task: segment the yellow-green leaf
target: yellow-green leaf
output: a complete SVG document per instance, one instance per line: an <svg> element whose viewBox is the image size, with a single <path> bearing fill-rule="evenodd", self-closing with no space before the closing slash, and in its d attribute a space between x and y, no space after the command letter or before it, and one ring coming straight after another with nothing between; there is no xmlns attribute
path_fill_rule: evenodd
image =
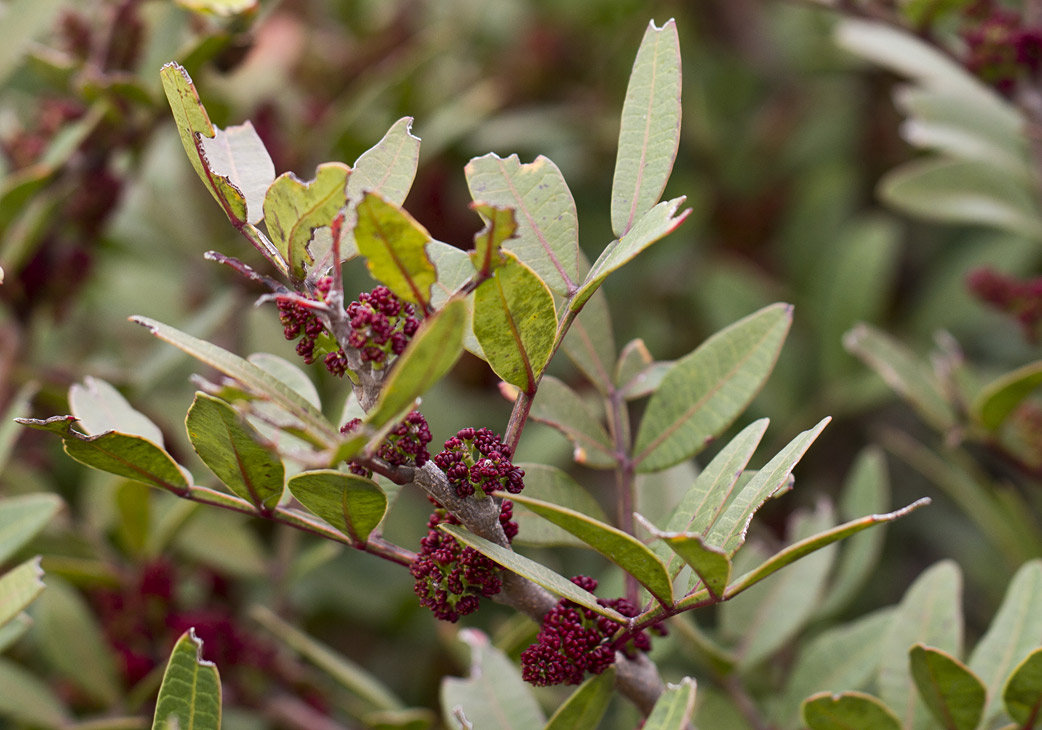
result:
<svg viewBox="0 0 1042 730"><path fill-rule="evenodd" d="M275 247L286 262L292 277L299 281L304 279L308 266L315 260L307 247L316 229L330 225L347 202L347 182L350 169L342 163L331 162L319 165L314 180L304 182L291 172L283 173L268 187L264 200L264 212L265 222Z"/></svg>
<svg viewBox="0 0 1042 730"><path fill-rule="evenodd" d="M1042 361L1036 361L1006 374L985 386L973 403L972 410L978 421L987 429L991 431L997 430L1020 403L1036 389L1042 386Z"/></svg>
<svg viewBox="0 0 1042 730"><path fill-rule="evenodd" d="M355 545L364 546L371 532L382 520L387 509L387 498L381 489L370 479L333 470L320 470L300 473L289 480L289 488L292 494L310 511L350 538Z"/></svg>
<svg viewBox="0 0 1042 730"><path fill-rule="evenodd" d="M910 664L912 676L923 700L937 722L947 730L975 730L981 718L985 703L986 689L980 679L961 662L946 652L918 643L910 650Z"/></svg>
<svg viewBox="0 0 1042 730"><path fill-rule="evenodd" d="M1026 657L1014 670L1005 686L1002 696L1008 713L1019 725L1022 730L1030 730L1042 726L1042 648L1038 648Z"/></svg>
<svg viewBox="0 0 1042 730"><path fill-rule="evenodd" d="M474 293L473 330L491 367L501 379L530 394L534 393L537 382L550 357L557 329L556 311L552 294L540 278L527 266L512 255L508 255L506 263L498 267L491 278L483 282Z"/></svg>
<svg viewBox="0 0 1042 730"><path fill-rule="evenodd" d="M357 207L357 222L354 233L359 253L366 258L370 274L401 298L418 305L423 310L429 309L432 285L436 282L436 269L425 250L425 245L432 240L430 234L402 208L387 201L376 193L366 193Z"/></svg>
<svg viewBox="0 0 1042 730"><path fill-rule="evenodd" d="M484 276L488 276L504 262L499 250L504 242L515 237L518 226L513 208L497 206L475 200L470 207L479 213L485 222L485 227L474 236L475 247L470 256L474 268Z"/></svg>
<svg viewBox="0 0 1042 730"><path fill-rule="evenodd" d="M667 686L666 690L659 696L650 714L644 724L644 730L685 730L690 727L690 723L694 714L696 691L696 680L686 676L679 684Z"/></svg>
<svg viewBox="0 0 1042 730"><path fill-rule="evenodd" d="M877 698L860 692L845 692L837 694L823 692L810 697L803 703L802 710L803 722L812 730L903 730L900 722L891 710Z"/></svg>

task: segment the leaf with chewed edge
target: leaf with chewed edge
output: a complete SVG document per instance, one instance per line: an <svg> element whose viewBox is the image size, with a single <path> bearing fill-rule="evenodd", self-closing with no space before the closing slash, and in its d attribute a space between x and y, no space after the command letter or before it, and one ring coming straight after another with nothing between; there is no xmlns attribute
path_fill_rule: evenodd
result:
<svg viewBox="0 0 1042 730"><path fill-rule="evenodd" d="M164 674L158 697L152 730L168 730L172 725L183 730L221 730L221 684L218 670L215 664L202 658L203 643L195 635L194 629L190 629L179 638L173 649Z"/></svg>
<svg viewBox="0 0 1042 730"><path fill-rule="evenodd" d="M310 511L350 538L355 545L360 546L365 544L370 534L383 518L387 508L387 497L374 481L366 478L333 470L320 470L300 473L289 480L289 488L294 497Z"/></svg>
<svg viewBox="0 0 1042 730"><path fill-rule="evenodd" d="M574 200L561 172L554 163L544 156L538 156L532 163L522 164L516 154L503 159L492 153L473 159L464 168L472 199L496 206L514 208L518 226L517 237L504 247L513 252L539 275L554 292L567 296L575 290L579 279L577 215Z"/></svg>
<svg viewBox="0 0 1042 730"><path fill-rule="evenodd" d="M620 238L629 232L639 218L657 203L668 181L678 151L682 109L681 105L682 75L679 41L675 20L671 19L658 29L652 21L647 28L631 72L623 108L611 200L611 220L615 235Z"/></svg>
<svg viewBox="0 0 1042 730"><path fill-rule="evenodd" d="M279 253L288 264L291 277L298 282L306 277L306 268L315 260L308 247L315 230L329 225L347 203L346 190L348 177L351 171L345 164L336 162L318 165L314 180L304 182L291 172L282 173L267 189L264 199L265 224Z"/></svg>
<svg viewBox="0 0 1042 730"><path fill-rule="evenodd" d="M189 490L190 484L187 474L167 452L146 439L136 436L110 431L92 436L87 436L71 429L76 419L72 416L55 416L45 420L29 419L16 419L24 425L57 434L63 439L63 447L70 457L88 466L179 494L184 494Z"/></svg>

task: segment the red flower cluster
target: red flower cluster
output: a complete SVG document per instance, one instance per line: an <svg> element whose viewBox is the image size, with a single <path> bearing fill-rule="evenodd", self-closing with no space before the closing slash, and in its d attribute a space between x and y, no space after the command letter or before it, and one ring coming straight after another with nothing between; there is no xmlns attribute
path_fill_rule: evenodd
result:
<svg viewBox="0 0 1042 730"><path fill-rule="evenodd" d="M304 358L305 363L310 364L314 362L316 341L325 331L324 325L308 306L288 297L276 297L280 320L283 325L285 339L290 340L301 338L296 347L296 352ZM329 292L332 285L332 277L323 277L316 282L316 301L322 301Z"/></svg>
<svg viewBox="0 0 1042 730"><path fill-rule="evenodd" d="M1042 65L1042 28L1025 28L1019 13L1003 8L992 0L979 0L966 11L966 15L972 24L961 33L966 46L965 64L969 70L1004 94L1011 94L1018 79L1026 73L1036 73Z"/></svg>
<svg viewBox="0 0 1042 730"><path fill-rule="evenodd" d="M358 300L349 304L346 310L352 329L348 345L360 351L363 361L372 362L375 367L383 367L389 355L400 356L419 327L414 308L411 304L401 302L387 287L378 286L369 293L360 293Z"/></svg>
<svg viewBox="0 0 1042 730"><path fill-rule="evenodd" d="M1026 339L1033 343L1038 342L1042 320L1042 277L1024 280L1019 280L987 268L974 270L967 278L967 284L970 290L978 299L1015 318L1023 329Z"/></svg>
<svg viewBox="0 0 1042 730"><path fill-rule="evenodd" d="M414 589L422 605L430 609L438 619L454 623L461 617L478 610L480 597L488 598L498 593L502 586L499 567L491 560L470 547L461 545L456 539L438 529L438 524L459 524L458 520L444 509L438 507L428 521L428 534L421 542L421 549L409 570L416 580ZM503 500L499 520L509 541L516 536L519 527L512 520L512 502Z"/></svg>
<svg viewBox="0 0 1042 730"><path fill-rule="evenodd" d="M427 423L421 412L412 410L388 435L375 454L378 458L395 467L409 465L422 467L431 459L427 447L432 437ZM340 430L342 434L348 434L362 423L361 419L351 419ZM371 470L353 463L349 466L352 472L367 477L373 476Z"/></svg>
<svg viewBox="0 0 1042 730"><path fill-rule="evenodd" d="M650 651L650 639L644 630L631 634L626 642L620 646L614 646L610 638L618 631L619 625L587 608L562 598L545 616L535 644L528 647L521 655L523 679L537 686L581 683L586 673L599 674L614 662L616 649L629 658L635 658L638 651ZM612 608L627 617L636 616L640 610L625 598L608 599L597 599L600 605ZM591 594L597 588L597 581L587 576L577 576L571 581ZM655 625L650 630L660 636L666 634L665 626Z"/></svg>
<svg viewBox="0 0 1042 730"><path fill-rule="evenodd" d="M435 464L444 471L459 498L465 498L478 492L480 499L492 491L503 489L512 494L519 494L524 486L524 471L514 466L511 461L512 451L501 440L497 434L486 428L465 428L444 443L444 450L434 457Z"/></svg>

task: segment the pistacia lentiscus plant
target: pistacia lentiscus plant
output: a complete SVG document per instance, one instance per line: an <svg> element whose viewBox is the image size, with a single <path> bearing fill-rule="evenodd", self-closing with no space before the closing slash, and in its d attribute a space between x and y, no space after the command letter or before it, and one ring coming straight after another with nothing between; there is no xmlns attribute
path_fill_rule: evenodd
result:
<svg viewBox="0 0 1042 730"><path fill-rule="evenodd" d="M685 728L692 720L696 684L690 677L666 689L646 651L675 615L730 600L784 567L845 537L893 519L920 505L841 523L814 518L792 544L771 554L739 555L751 518L766 501L791 489L791 471L827 424L827 418L799 435L758 469L747 468L768 426L766 418L747 425L715 454L678 502L650 520L637 513L639 478L690 460L734 424L767 379L790 327L792 307L775 303L728 327L676 362L656 362L639 339L616 351L602 282L679 226L688 214L682 197L660 202L678 147L681 112L681 71L676 26L649 26L637 55L624 105L610 209L614 238L590 266L578 246L576 205L559 169L545 156L528 163L489 154L472 160L464 171L483 227L469 251L435 240L402 208L416 169L420 142L403 118L351 167L336 161L319 165L311 181L279 175L250 123L221 130L212 125L184 68L171 64L162 69L163 84L191 163L232 224L274 270L275 277L220 253L208 257L271 289L262 299L275 305L285 333L303 358L351 381L353 395L341 424L328 421L305 373L271 356L242 357L154 320L134 316L136 322L221 374L217 380L202 380L186 421L190 443L227 491L203 486L165 450L157 428L103 383L79 390L70 415L21 422L57 434L74 460L193 500L275 521L345 544L411 571L419 601L442 620L456 622L492 598L541 623L535 643L521 654L521 675L535 685L584 683L548 722L533 695L510 684L517 671L476 632L465 633L485 676L503 677L499 691L478 679L446 681L442 694L445 722L460 727L498 727L489 714L505 701L514 727L593 727L617 689L647 716L645 728ZM488 363L515 406L502 431L466 422L442 445L433 445L419 398L452 368L465 349ZM219 679L187 632L175 649L159 697L155 727L217 728L220 720ZM616 515L607 518L591 495L566 473L550 465L512 462L526 425L532 419L552 425L574 443L577 462L614 472ZM533 525L544 519L533 542L580 544L604 556L622 570L624 596L597 597L597 581L584 575L568 578L512 549L520 522ZM402 488L423 489L435 508L418 551L385 539L382 527L389 502ZM598 393L596 408L565 382L544 374L550 360L563 349ZM356 296L343 292L342 266L363 263L379 285ZM639 422L631 422L631 405L645 399ZM383 718L372 726L406 726ZM198 692L186 694L186 676Z"/></svg>

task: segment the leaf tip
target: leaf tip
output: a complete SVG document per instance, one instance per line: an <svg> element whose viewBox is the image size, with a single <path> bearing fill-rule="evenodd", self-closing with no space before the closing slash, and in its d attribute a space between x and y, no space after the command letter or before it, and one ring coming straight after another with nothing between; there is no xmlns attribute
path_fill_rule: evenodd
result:
<svg viewBox="0 0 1042 730"><path fill-rule="evenodd" d="M190 627L181 637L182 641L186 638L194 644L196 652L196 662L201 666L214 667L216 670L216 664L203 658L203 648L204 642L196 635L194 627Z"/></svg>

